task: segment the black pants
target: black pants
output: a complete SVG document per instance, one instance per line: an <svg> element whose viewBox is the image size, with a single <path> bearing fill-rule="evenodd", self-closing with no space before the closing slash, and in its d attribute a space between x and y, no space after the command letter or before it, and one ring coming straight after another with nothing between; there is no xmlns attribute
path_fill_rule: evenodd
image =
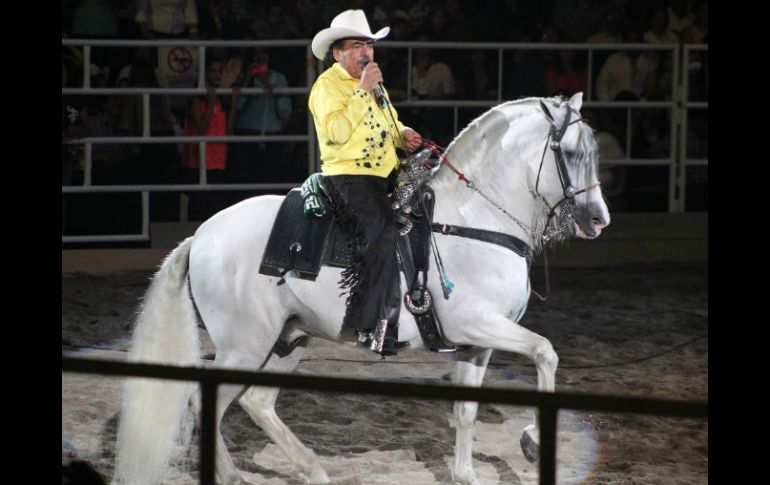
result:
<svg viewBox="0 0 770 485"><path fill-rule="evenodd" d="M337 222L350 239L351 266L343 272L340 287L349 291L343 329L372 330L380 319L387 318L393 323L397 320L397 312L400 307L399 274L396 256L396 246L398 235L397 225L387 196L394 186L395 178L395 173L387 179L375 176L351 175L325 176L324 180L334 207Z"/></svg>

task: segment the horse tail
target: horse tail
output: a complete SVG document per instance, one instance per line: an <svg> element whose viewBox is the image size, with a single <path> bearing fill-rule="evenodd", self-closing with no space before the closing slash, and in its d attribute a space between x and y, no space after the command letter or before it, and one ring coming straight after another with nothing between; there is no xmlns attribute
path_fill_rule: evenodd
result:
<svg viewBox="0 0 770 485"><path fill-rule="evenodd" d="M196 388L194 383L154 379L127 378L124 384L121 414L116 447L116 465L113 483L120 484L158 483L166 471L168 463L176 453L185 451L190 440L194 419L187 403ZM194 365L198 363L200 348L195 310L189 293L187 279L192 236L184 241L166 257L146 293L138 315L128 356L128 361L176 365Z"/></svg>

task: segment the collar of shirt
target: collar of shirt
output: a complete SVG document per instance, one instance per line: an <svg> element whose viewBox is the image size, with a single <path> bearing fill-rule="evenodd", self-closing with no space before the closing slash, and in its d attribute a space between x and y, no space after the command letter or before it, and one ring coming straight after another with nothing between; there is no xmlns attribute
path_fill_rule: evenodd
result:
<svg viewBox="0 0 770 485"><path fill-rule="evenodd" d="M343 67L337 62L336 61L334 65L333 63L332 69L336 72L340 79L345 80L355 80L347 71L344 67Z"/></svg>

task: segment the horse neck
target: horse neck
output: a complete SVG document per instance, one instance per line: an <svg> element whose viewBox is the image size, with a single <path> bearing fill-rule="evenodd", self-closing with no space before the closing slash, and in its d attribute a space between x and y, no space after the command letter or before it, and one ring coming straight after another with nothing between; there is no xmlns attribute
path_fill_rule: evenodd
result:
<svg viewBox="0 0 770 485"><path fill-rule="evenodd" d="M530 229L541 225L544 212L542 203L535 199L528 178L528 168L525 160L533 156L537 148L523 149L528 143L516 144L516 148L503 149L502 140L509 129L520 129L524 124L513 122L502 112L490 113L475 121L452 142L446 152L447 159L474 184L481 192ZM532 245L537 244L532 231L526 232L516 222L487 200L477 191L470 188L445 166L431 183L436 195L436 205L434 218L436 222L459 225L500 232L517 236ZM524 117L533 111L519 106L518 116ZM513 133L513 140L518 140L519 134ZM533 137L522 132L521 136Z"/></svg>

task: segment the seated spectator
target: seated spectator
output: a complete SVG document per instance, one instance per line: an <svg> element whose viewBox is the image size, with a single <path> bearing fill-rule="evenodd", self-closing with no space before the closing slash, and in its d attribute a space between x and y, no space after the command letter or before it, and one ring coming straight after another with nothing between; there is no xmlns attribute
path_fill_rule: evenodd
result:
<svg viewBox="0 0 770 485"><path fill-rule="evenodd" d="M454 80L451 69L444 63L435 61L432 57L431 49L423 49L414 50L414 65L412 69L411 83L412 95L422 99L446 99L452 96L455 91Z"/></svg>
<svg viewBox="0 0 770 485"><path fill-rule="evenodd" d="M658 64L657 57L638 50L621 50L610 55L604 63L597 77L595 88L596 98L600 101L610 101L615 100L619 94L625 92L632 93L637 99L641 97L644 91L644 84L649 74L657 68ZM631 30L628 34L628 43L636 43L640 40L638 34Z"/></svg>
<svg viewBox="0 0 770 485"><path fill-rule="evenodd" d="M445 64L434 60L429 49L414 49L413 64L411 78L411 97L419 99L446 99L455 94L455 85L451 69ZM423 137L434 140L441 145L446 145L453 138L452 133L453 124L452 117L440 108L430 107L422 107L418 109L410 109L410 119L418 120L416 125Z"/></svg>

